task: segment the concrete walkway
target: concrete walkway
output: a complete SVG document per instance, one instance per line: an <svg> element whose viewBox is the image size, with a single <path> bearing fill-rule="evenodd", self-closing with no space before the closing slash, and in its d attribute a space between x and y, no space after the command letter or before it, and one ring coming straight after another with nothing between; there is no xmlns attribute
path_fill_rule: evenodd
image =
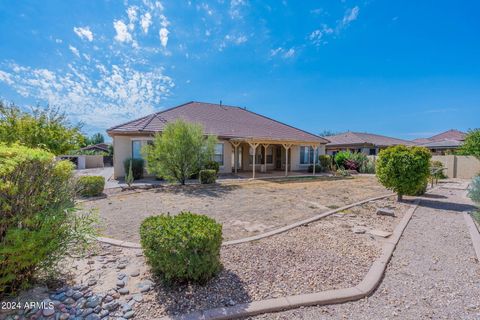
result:
<svg viewBox="0 0 480 320"><path fill-rule="evenodd" d="M360 301L323 307L310 307L273 314L267 314L255 317L255 319L480 319L480 268L462 212L473 209L471 203L465 196L466 192L459 187L446 186L424 197L403 235L387 268L385 277L377 290L368 298Z"/></svg>

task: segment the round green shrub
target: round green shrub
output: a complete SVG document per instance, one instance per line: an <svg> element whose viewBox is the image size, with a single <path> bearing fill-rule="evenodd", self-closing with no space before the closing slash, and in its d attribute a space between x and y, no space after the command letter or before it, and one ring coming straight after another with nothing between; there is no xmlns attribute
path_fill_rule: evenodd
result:
<svg viewBox="0 0 480 320"><path fill-rule="evenodd" d="M324 171L331 170L332 164L332 157L329 155L319 155L319 161L321 168L322 166L322 171Z"/></svg>
<svg viewBox="0 0 480 320"><path fill-rule="evenodd" d="M205 163L204 168L208 170L215 170L216 174L218 174L220 167L219 163L215 161L211 160Z"/></svg>
<svg viewBox="0 0 480 320"><path fill-rule="evenodd" d="M222 226L209 217L188 212L182 212L175 216L166 215L152 216L145 219L142 223L140 228L141 244L148 263L156 275L162 278L167 282L186 282L190 281L204 283L212 277L221 269L220 254L220 249L222 241Z"/></svg>
<svg viewBox="0 0 480 320"><path fill-rule="evenodd" d="M338 168L344 168L345 170L345 161L352 158L352 153L348 151L340 151L335 154L334 160Z"/></svg>
<svg viewBox="0 0 480 320"><path fill-rule="evenodd" d="M398 194L398 199L401 200L403 195L414 195L418 193L428 181L430 174L430 162L431 154L429 150L423 147L408 147L401 145L397 145L380 151L376 164L376 175L380 183L387 188L392 190Z"/></svg>
<svg viewBox="0 0 480 320"><path fill-rule="evenodd" d="M203 184L212 184L216 182L216 178L217 174L215 170L210 169L206 169L204 170L200 170L199 175L200 182Z"/></svg>
<svg viewBox="0 0 480 320"><path fill-rule="evenodd" d="M105 186L105 178L102 176L80 176L77 181L77 188L78 192L81 196L88 197L98 196L102 194Z"/></svg>
<svg viewBox="0 0 480 320"><path fill-rule="evenodd" d="M144 170L144 165L145 163L143 159L139 158L126 158L123 163L124 165L125 175L128 173L130 165L130 161L132 162L132 166L133 178L136 180L143 178Z"/></svg>
<svg viewBox="0 0 480 320"><path fill-rule="evenodd" d="M32 149L24 146L16 145L9 146L0 143L0 295L14 292L32 285L35 278L40 275L52 274L58 262L68 254L76 254L95 234L93 226L95 222L94 217L86 213L83 215L75 211L75 186L73 174L73 164L68 161L56 161L53 154L40 149Z"/></svg>

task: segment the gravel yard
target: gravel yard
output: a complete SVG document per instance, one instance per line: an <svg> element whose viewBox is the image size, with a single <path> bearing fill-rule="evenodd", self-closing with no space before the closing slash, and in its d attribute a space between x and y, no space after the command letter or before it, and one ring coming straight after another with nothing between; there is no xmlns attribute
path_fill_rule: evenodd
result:
<svg viewBox="0 0 480 320"><path fill-rule="evenodd" d="M319 177L315 179L262 180L248 181L222 181L220 185L211 186L205 185L165 186L157 189L135 193L113 195L108 198L82 203L86 209L94 208L98 209L102 222L102 232L105 236L123 240L139 242L138 232L141 221L151 215L166 213L176 214L184 210L208 215L223 224L224 240L231 240L259 234L344 205L389 192L379 184L374 176L357 176L352 178Z"/></svg>
<svg viewBox="0 0 480 320"><path fill-rule="evenodd" d="M452 189L441 189L424 197L403 235L386 270L385 278L370 298L354 302L331 306L302 308L275 314L266 314L254 318L256 319L399 319L480 319L480 265L475 255L471 240L461 211L472 210L471 202L465 197L465 190L459 190L460 186L452 184Z"/></svg>
<svg viewBox="0 0 480 320"><path fill-rule="evenodd" d="M104 245L100 247L100 251L86 260L74 262L74 283L95 283L89 288L95 292L107 292L112 289L120 289L114 285L123 272L127 275L121 280L128 292L119 298L119 304L131 301L134 295L142 294L142 303L134 302L137 306L136 319L149 319L168 314L186 313L196 310L223 306L281 296L354 286L362 279L379 253L384 237L372 235L377 231L391 232L408 208L409 204L397 204L392 197L362 205L322 219L307 226L294 229L282 234L256 241L222 248L221 257L224 268L219 275L205 285L180 285L168 288L158 282L154 289L141 293L142 284L154 279L149 272L140 250L120 248ZM390 207L394 210L396 217L376 215L376 208ZM355 233L356 228L364 228L359 233ZM138 274L134 278L129 274Z"/></svg>

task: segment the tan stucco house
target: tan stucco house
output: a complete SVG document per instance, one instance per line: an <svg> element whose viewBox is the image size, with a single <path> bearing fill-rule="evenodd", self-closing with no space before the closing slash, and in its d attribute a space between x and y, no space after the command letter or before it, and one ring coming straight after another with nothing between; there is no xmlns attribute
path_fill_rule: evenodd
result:
<svg viewBox="0 0 480 320"><path fill-rule="evenodd" d="M283 171L287 176L289 171L304 171L319 157L313 155L325 154L326 139L245 109L246 108L199 102L189 102L184 104L115 126L107 130L108 135L113 138L114 158L114 178L125 176L123 161L129 157L142 158L141 150L143 146L153 140L154 133L161 133L167 123L180 119L189 122L201 124L208 135L216 135L219 141L215 149L214 160L220 164L220 173L227 173L246 171L250 171L255 178L255 172L263 172L276 170Z"/></svg>
<svg viewBox="0 0 480 320"><path fill-rule="evenodd" d="M453 154L457 149L461 147L464 142L467 133L454 129L449 130L433 136L429 138L421 138L413 140L413 142L420 146L426 147L431 151L433 155L438 155Z"/></svg>

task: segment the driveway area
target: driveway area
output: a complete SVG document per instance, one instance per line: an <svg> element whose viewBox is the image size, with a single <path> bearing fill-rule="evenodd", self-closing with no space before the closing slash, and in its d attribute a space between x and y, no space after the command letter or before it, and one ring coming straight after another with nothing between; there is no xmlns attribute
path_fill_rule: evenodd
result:
<svg viewBox="0 0 480 320"><path fill-rule="evenodd" d="M268 314L255 317L255 319L452 319L480 319L480 268L462 212L471 210L472 206L461 187L451 184L423 198L401 239L388 266L385 277L377 290L368 298L360 301L323 307L312 307L273 314Z"/></svg>

